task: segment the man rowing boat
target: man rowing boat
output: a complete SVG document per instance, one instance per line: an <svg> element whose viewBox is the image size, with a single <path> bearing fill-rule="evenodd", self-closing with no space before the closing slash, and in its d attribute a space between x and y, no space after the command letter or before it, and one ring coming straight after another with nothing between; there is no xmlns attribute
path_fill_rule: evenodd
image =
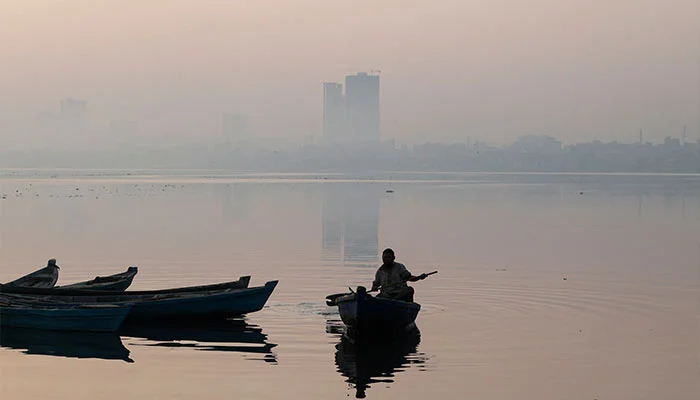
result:
<svg viewBox="0 0 700 400"><path fill-rule="evenodd" d="M395 262L395 256L394 251L390 248L386 248L382 254L382 259L383 263L376 272L374 280L372 284L372 291L380 289L380 292L377 297L413 302L415 289L407 285L408 281L413 282L424 279L428 276L426 273L416 276L412 275L402 263Z"/></svg>

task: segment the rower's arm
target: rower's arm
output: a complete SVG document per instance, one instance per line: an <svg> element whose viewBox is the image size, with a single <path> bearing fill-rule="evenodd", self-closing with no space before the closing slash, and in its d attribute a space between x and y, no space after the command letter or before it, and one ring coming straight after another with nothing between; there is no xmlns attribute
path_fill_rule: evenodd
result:
<svg viewBox="0 0 700 400"><path fill-rule="evenodd" d="M408 281L413 282L414 282L425 279L427 276L428 275L424 273L418 276L411 275L408 279Z"/></svg>

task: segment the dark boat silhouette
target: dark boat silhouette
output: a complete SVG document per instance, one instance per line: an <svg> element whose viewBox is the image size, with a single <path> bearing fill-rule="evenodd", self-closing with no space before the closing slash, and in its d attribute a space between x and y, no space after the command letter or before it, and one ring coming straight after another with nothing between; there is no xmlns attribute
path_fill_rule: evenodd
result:
<svg viewBox="0 0 700 400"><path fill-rule="evenodd" d="M107 276L98 276L91 280L69 284L70 285L55 286L55 288L68 289L100 290L111 291L125 291L130 287L135 277L138 272L138 268L134 266L130 266L125 272L123 272Z"/></svg>
<svg viewBox="0 0 700 400"><path fill-rule="evenodd" d="M159 323L167 320L176 321L212 319L223 319L241 316L261 310L278 284L277 280L266 282L264 286L248 287L250 277L246 276L236 281L209 285L158 290L117 292L111 291L95 291L54 288L50 289L38 289L0 285L0 293L18 298L34 299L55 304L61 303L67 304L91 305L108 303L113 304L131 304L131 309L124 323Z"/></svg>
<svg viewBox="0 0 700 400"><path fill-rule="evenodd" d="M134 266L130 266L126 271L107 276L98 276L93 279L62 286L56 286L59 276L60 267L56 263L56 259L51 259L46 267L40 269L5 284L6 287L20 287L40 289L49 289L53 288L116 291L125 291L132 283L134 278L138 272L138 268Z"/></svg>

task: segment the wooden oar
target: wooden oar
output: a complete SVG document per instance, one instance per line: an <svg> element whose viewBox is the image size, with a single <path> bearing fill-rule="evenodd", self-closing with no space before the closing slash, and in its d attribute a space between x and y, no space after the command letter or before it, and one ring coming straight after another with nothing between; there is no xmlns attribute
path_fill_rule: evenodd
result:
<svg viewBox="0 0 700 400"><path fill-rule="evenodd" d="M349 287L350 292L333 294L326 296L326 300L327 305L331 306L335 305L335 301L339 298L350 294L354 294L354 291ZM395 284L389 285L372 290L367 291L367 293L375 292L384 289L396 286L405 283L406 281L402 282L396 283ZM425 273L426 277L437 273L437 270L429 273Z"/></svg>

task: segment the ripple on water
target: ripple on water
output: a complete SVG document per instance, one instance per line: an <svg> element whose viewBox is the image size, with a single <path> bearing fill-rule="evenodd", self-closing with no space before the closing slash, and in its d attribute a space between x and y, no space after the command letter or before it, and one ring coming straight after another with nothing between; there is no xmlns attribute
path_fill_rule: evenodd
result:
<svg viewBox="0 0 700 400"><path fill-rule="evenodd" d="M485 315L494 313L517 314L525 316L536 316L559 311L573 311L585 314L593 314L601 316L610 316L623 314L647 314L658 306L652 291L640 287L630 288L620 285L601 282L576 283L563 282L558 288L556 283L549 285L544 285L540 282L502 283L485 282L471 283L467 289L470 307L478 313Z"/></svg>

